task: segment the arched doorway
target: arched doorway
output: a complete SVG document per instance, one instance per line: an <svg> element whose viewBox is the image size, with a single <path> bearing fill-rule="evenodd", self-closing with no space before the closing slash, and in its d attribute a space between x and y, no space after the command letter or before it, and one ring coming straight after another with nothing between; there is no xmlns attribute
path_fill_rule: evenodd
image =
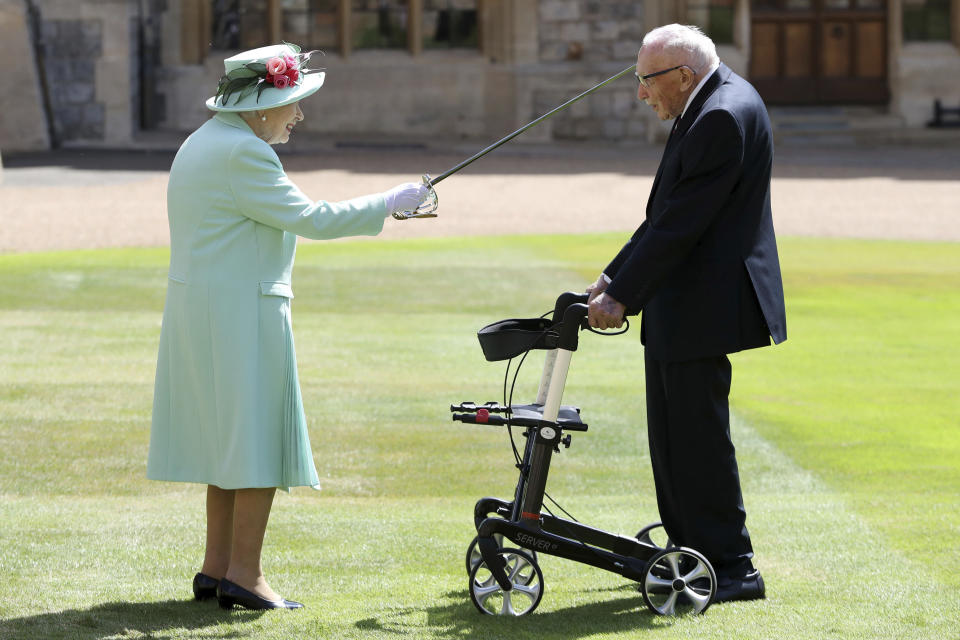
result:
<svg viewBox="0 0 960 640"><path fill-rule="evenodd" d="M769 104L886 104L889 99L887 75L887 0L752 0L751 5L751 33L750 80Z"/></svg>

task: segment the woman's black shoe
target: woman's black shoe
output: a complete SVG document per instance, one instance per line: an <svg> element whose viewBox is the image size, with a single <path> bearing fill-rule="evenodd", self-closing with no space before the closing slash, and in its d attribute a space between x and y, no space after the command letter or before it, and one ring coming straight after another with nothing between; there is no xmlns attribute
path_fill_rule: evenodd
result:
<svg viewBox="0 0 960 640"><path fill-rule="evenodd" d="M303 608L302 603L282 599L275 601L267 600L251 592L228 580L221 580L217 589L217 597L220 608L230 610L235 605L254 610L279 609L294 609Z"/></svg>
<svg viewBox="0 0 960 640"><path fill-rule="evenodd" d="M201 601L216 597L219 580L202 573L197 573L194 578L193 583L193 592L196 600Z"/></svg>

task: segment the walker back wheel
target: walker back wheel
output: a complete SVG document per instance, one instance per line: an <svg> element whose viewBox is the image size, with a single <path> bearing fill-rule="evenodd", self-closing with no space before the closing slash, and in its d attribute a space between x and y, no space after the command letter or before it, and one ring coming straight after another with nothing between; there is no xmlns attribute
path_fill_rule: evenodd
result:
<svg viewBox="0 0 960 640"><path fill-rule="evenodd" d="M641 589L645 603L655 613L662 615L675 615L683 613L701 614L708 608L716 592L717 579L714 570L708 560L700 553L686 547L676 547L668 549L663 549L652 556L645 568Z"/></svg>
<svg viewBox="0 0 960 640"><path fill-rule="evenodd" d="M636 535L635 538L640 541L654 546L660 549L675 548L676 546L667 535L661 522L656 522L642 528Z"/></svg>
<svg viewBox="0 0 960 640"><path fill-rule="evenodd" d="M489 615L522 616L530 613L538 606L544 590L542 573L535 559L526 550L503 548L498 553L506 564L506 572L512 587L510 591L504 591L496 581L484 561L477 563L470 572L469 585L471 600L480 612Z"/></svg>

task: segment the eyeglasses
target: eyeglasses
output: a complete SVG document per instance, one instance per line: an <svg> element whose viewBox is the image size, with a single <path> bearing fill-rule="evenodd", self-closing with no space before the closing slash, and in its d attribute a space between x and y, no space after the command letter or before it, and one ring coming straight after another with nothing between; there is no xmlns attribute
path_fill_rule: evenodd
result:
<svg viewBox="0 0 960 640"><path fill-rule="evenodd" d="M639 85L649 89L651 83L647 83L647 79L668 73L670 72L684 67L689 69L692 73L696 74L696 71L687 65L681 64L671 68L655 72L649 74L641 75L636 72L634 74L638 81Z"/></svg>

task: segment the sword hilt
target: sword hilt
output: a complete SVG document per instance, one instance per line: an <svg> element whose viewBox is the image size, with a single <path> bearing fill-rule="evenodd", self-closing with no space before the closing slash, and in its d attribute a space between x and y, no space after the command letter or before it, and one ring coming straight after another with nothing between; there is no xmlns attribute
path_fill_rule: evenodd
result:
<svg viewBox="0 0 960 640"><path fill-rule="evenodd" d="M438 208L438 197L429 174L423 174L422 179L423 184L428 188L428 194L426 199L415 210L393 212L392 216L398 220L404 220L414 218L430 218L437 217L436 209Z"/></svg>

